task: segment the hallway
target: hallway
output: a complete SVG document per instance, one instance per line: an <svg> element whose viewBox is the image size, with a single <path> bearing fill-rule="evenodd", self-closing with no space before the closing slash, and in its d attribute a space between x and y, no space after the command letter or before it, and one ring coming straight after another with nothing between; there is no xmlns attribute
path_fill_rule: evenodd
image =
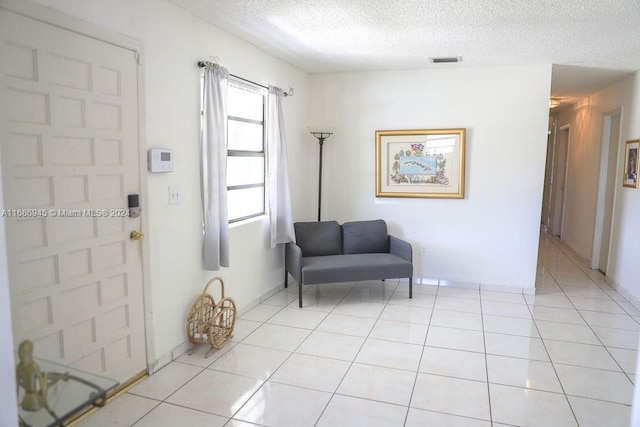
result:
<svg viewBox="0 0 640 427"><path fill-rule="evenodd" d="M601 273L590 270L576 260L556 239L541 236L536 296L458 288L414 285L414 299L407 299L407 284L395 281L334 284L308 287L305 292L305 309L297 308L296 286L280 292L240 317L233 341L206 360L204 345L191 356L183 355L78 424L84 426L130 425L141 426L416 426L432 425L499 426L513 425L546 426L629 426L640 325L640 312L604 281Z"/></svg>

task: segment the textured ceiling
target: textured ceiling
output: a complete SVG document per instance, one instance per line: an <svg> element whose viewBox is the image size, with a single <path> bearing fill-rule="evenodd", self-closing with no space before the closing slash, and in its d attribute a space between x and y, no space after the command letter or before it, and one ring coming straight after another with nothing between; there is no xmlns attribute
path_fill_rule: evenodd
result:
<svg viewBox="0 0 640 427"><path fill-rule="evenodd" d="M246 40L272 54L310 73L350 71L506 65L553 64L552 94L567 99L588 95L634 71L640 70L640 0L322 0L169 0L174 3ZM431 64L429 57L460 56L464 59L460 64Z"/></svg>

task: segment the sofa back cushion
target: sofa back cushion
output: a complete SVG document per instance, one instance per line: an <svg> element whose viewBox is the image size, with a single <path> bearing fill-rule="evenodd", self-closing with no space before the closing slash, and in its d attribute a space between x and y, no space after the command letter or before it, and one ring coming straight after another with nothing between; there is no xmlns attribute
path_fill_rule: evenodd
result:
<svg viewBox="0 0 640 427"><path fill-rule="evenodd" d="M322 222L298 222L294 223L296 239L296 244L301 248L303 257L331 255L337 255L341 254L341 230L339 224L335 221L324 221Z"/></svg>
<svg viewBox="0 0 640 427"><path fill-rule="evenodd" d="M344 223L342 226L343 238L343 254L372 253L385 253L389 252L389 247L386 222L383 220L371 220L369 221L357 221Z"/></svg>

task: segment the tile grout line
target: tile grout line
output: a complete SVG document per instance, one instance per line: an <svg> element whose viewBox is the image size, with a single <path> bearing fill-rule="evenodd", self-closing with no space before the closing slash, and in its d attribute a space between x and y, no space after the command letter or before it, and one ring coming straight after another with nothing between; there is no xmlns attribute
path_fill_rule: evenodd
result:
<svg viewBox="0 0 640 427"><path fill-rule="evenodd" d="M433 314L435 310L435 306L440 288L439 284L436 288L436 292L434 296L433 306L432 306L430 315L429 316L429 320L427 325L427 329L423 343L422 348L421 354L419 359L413 386L412 387L409 399L409 402L405 419L404 424L405 427L408 420L408 416L412 406L411 405L420 372L420 368L424 355L427 345L427 340L429 335L429 331L431 327L431 323L433 318Z"/></svg>
<svg viewBox="0 0 640 427"><path fill-rule="evenodd" d="M371 333L375 327L375 325L384 311L388 303L388 299L384 307L381 311L371 329L366 336L363 341L355 355L352 361L349 362L349 366L340 380L329 400L320 414L314 425L315 427L319 423L326 410L333 399L336 395L341 396L343 395L337 393L340 386L349 372L349 371L354 364L357 357L360 352L364 346ZM345 295L336 306L332 309L331 314L338 306L357 286L358 282L357 282L350 292ZM398 282L391 296L395 293L400 282ZM387 282L383 280L383 295L385 291L384 286ZM374 401L375 403L375 400L362 398L363 400Z"/></svg>
<svg viewBox="0 0 640 427"><path fill-rule="evenodd" d="M613 302L624 311L627 315L631 316L633 320L640 324L630 313L628 313L626 309L620 305L618 301L612 298L610 294L597 283L587 272L583 267L582 262L578 259L565 247L560 239L549 238L549 240L552 244L556 246L557 250L561 253L579 269L583 273L584 273L591 282L601 290L606 293ZM626 303L631 304L631 306L635 308L635 307L625 296L620 293L614 288L608 284L606 285L619 295L623 297ZM558 286L564 291L561 285L560 286L558 282ZM607 278L606 274L603 274L604 278ZM549 271L552 275L554 274ZM593 270L589 268L590 271Z"/></svg>
<svg viewBox="0 0 640 427"><path fill-rule="evenodd" d="M559 385L562 391L562 393L569 408L577 425L579 425L578 419L574 409L565 390L564 384L562 382L558 374L555 363L553 361L547 347L544 339L543 339L535 319L533 315L532 307L527 304L530 314L532 318L533 324L537 332L540 337L540 340L546 353Z"/></svg>
<svg viewBox="0 0 640 427"><path fill-rule="evenodd" d="M133 426L141 421L145 417L151 413L154 410L164 403L185 408L217 416L221 416L221 415L199 410L199 409L188 407L166 401L172 396L191 382L198 376L206 370L207 370L210 365L214 363L217 359L212 361L210 364L205 367L197 365L193 365L186 363L182 362L178 362L176 358L176 360L174 360L157 372L153 374L155 375L163 369L168 368L171 363L179 363L183 365L191 366L196 368L200 368L200 371L198 372L187 381L175 390L167 395L165 398L159 400L146 396L141 395L131 392L131 390L127 390L125 393L135 396L158 401L159 403L132 424ZM236 343L233 347L235 347ZM195 351L195 344L194 349Z"/></svg>
<svg viewBox="0 0 640 427"><path fill-rule="evenodd" d="M138 423L163 403L170 404L167 400L199 375L208 368L200 367L200 371L179 387L164 398L159 400L146 396L144 396L133 393L129 390L126 391L125 394L129 394L133 396L141 397L147 399L154 400L159 403L151 409L134 422L132 425L133 426ZM164 369L170 365L168 365L162 368ZM189 408L187 409L197 410L193 408ZM177 405L183 407L182 405Z"/></svg>
<svg viewBox="0 0 640 427"><path fill-rule="evenodd" d="M272 377L275 372L290 358L293 353L292 351L287 357L270 376L263 380L257 380L263 382L245 401L236 411L232 413L228 420L224 425L228 425L234 418L256 394L267 383L268 379ZM284 306L278 306L266 304L264 302L260 302L254 309L262 304L267 305L274 307L279 307L279 310L262 321L262 324L256 328L239 342L237 342L235 348L238 344L243 343L245 339L252 335L268 322L272 318L282 311L288 306L288 304ZM227 352L218 359L210 364L206 369L210 369L209 367L218 360L226 355L229 352ZM241 376L255 380L257 379L242 375L238 375ZM237 420L239 421L246 422L245 420ZM232 352L232 349L228 350ZM225 372L223 371L217 371L220 372ZM237 375L239 374L232 374Z"/></svg>
<svg viewBox="0 0 640 427"><path fill-rule="evenodd" d="M298 328L303 329L310 331L308 335L296 346L279 366L275 369L273 373L263 380L262 384L251 395L229 419L225 425L231 422L234 418L245 406L255 395L275 374L296 352L300 347L326 318L332 313L335 309L357 285L357 282L348 293L343 296L333 309L329 312L325 312L326 314L324 318L311 330L304 328ZM288 303L262 323L266 325L269 320L289 306L290 303ZM331 395L319 417L314 424L315 426L328 406L334 394L335 393L331 393ZM241 341L241 342L249 336L255 332L261 327L258 327L250 334ZM295 302L297 298L293 298L291 302ZM292 387L291 385L279 383L275 383L285 385ZM307 291L303 291L303 294L309 290L312 288L308 288ZM235 419L239 421L247 422L244 420ZM309 389L315 391L319 391L321 390ZM303 285L298 284L299 287ZM304 307L300 308L304 310Z"/></svg>
<svg viewBox="0 0 640 427"><path fill-rule="evenodd" d="M613 357L597 335L593 330L590 324L585 320L580 311L576 308L574 303L568 296L563 288L558 283L554 275L548 268L543 260L543 266L548 272L562 293L572 306L574 310L578 313L589 329L596 337L601 342L603 347L614 361L621 369L621 373L624 373L626 377L630 380L627 373L622 369L615 358ZM551 357L548 350L544 339L541 340L563 392L576 421L579 425L578 419L574 409L565 390L564 384L561 381L556 368L556 364ZM573 263L575 265L586 275L586 273L577 265L573 259L564 253L557 245L554 241L550 240L550 243L554 245L557 251L567 258L569 262ZM622 404L619 402L608 401L585 396L575 396L580 398L609 403ZM533 313L531 313L536 328L542 339L542 337L538 328L537 321L533 316ZM566 365L569 366L574 366L579 367L578 365ZM599 287L596 283L592 281L595 285ZM590 369L595 369L597 368L592 368L584 367ZM531 307L528 308L531 312Z"/></svg>
<svg viewBox="0 0 640 427"><path fill-rule="evenodd" d="M482 331L484 351L485 366L486 374L487 386L487 390L489 410L489 421L493 426L493 412L491 402L491 395L489 377L488 356L487 352L486 337L486 333L484 325L483 306L482 292L479 289L480 309L480 315L482 327Z"/></svg>
<svg viewBox="0 0 640 427"><path fill-rule="evenodd" d="M592 326L584 317L581 311L576 307L574 302L569 297L566 293L564 289L558 283L558 286L561 290L570 303L587 326L599 342L606 352L611 358L618 367L620 369L620 373L623 373L631 383L635 385L634 381L632 381L627 372L626 372L601 339L595 332ZM601 289L596 282L591 279L574 260L568 255L553 241L550 242L555 245L556 245L557 249L572 263L577 267L600 289ZM549 273L556 282L557 284L557 279L555 278L553 273L550 270ZM637 322L633 317L627 314L630 318ZM617 329L616 327L611 329ZM612 299L614 302L616 301ZM537 323L536 326L537 329ZM546 350L546 344L545 347Z"/></svg>

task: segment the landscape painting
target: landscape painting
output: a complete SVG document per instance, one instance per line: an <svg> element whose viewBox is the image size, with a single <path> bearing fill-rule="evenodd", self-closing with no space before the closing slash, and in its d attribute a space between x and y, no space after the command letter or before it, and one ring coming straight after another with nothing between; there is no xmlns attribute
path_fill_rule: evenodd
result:
<svg viewBox="0 0 640 427"><path fill-rule="evenodd" d="M412 130L376 131L376 197L464 198L465 129L435 129L431 130Z"/></svg>

